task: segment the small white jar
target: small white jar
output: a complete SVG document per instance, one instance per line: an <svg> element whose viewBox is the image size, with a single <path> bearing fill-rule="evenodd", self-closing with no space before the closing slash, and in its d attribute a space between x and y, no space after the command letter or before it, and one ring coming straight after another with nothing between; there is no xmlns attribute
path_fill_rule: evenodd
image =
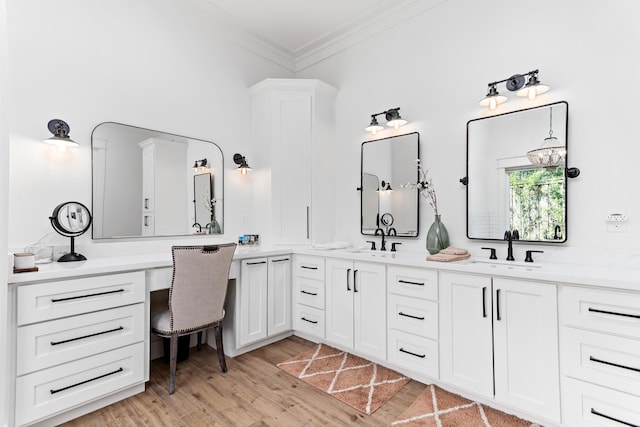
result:
<svg viewBox="0 0 640 427"><path fill-rule="evenodd" d="M30 269L35 267L35 255L32 253L14 253L14 268L18 270Z"/></svg>

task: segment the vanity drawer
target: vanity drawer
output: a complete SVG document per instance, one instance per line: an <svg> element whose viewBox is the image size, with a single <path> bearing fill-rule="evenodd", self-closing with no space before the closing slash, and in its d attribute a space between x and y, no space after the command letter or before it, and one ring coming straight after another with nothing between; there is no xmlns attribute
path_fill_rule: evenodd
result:
<svg viewBox="0 0 640 427"><path fill-rule="evenodd" d="M144 304L138 304L45 322L28 325L18 328L17 339L17 375L21 375L37 370L50 367L95 354L145 340L144 317Z"/></svg>
<svg viewBox="0 0 640 427"><path fill-rule="evenodd" d="M619 335L624 335L640 339L640 294L621 291L603 290L564 286L559 290L560 302L560 320L562 325L572 326Z"/></svg>
<svg viewBox="0 0 640 427"><path fill-rule="evenodd" d="M438 297L438 280L437 271L422 269L389 266L387 269L387 280L389 293L403 295L412 297L437 301Z"/></svg>
<svg viewBox="0 0 640 427"><path fill-rule="evenodd" d="M66 280L29 285L19 286L17 292L17 323L20 325L86 313L145 301L145 271L127 273Z"/></svg>
<svg viewBox="0 0 640 427"><path fill-rule="evenodd" d="M324 309L325 303L325 285L323 281L321 281L310 279L297 277L294 279L295 285L295 296L296 302L302 304L320 309Z"/></svg>
<svg viewBox="0 0 640 427"><path fill-rule="evenodd" d="M313 307L309 307L301 304L296 304L294 320L294 329L317 337L324 340L325 334L325 315L324 311Z"/></svg>
<svg viewBox="0 0 640 427"><path fill-rule="evenodd" d="M144 344L143 342L114 350L29 374L16 379L16 405L15 422L17 426L52 415L83 403L88 402L144 380Z"/></svg>
<svg viewBox="0 0 640 427"><path fill-rule="evenodd" d="M427 301L405 296L391 294L388 297L387 305L388 309L388 327L401 331L410 333L427 338L438 339L438 303L433 301Z"/></svg>
<svg viewBox="0 0 640 427"><path fill-rule="evenodd" d="M564 375L598 384L640 396L640 341L636 340L565 327L562 328L561 347L562 370Z"/></svg>
<svg viewBox="0 0 640 427"><path fill-rule="evenodd" d="M563 376L562 383L562 416L563 426L574 427L597 427L608 426L612 427L633 426L640 426L640 397L628 394L569 378Z"/></svg>
<svg viewBox="0 0 640 427"><path fill-rule="evenodd" d="M325 277L325 267L324 258L309 256L303 256L297 255L294 257L293 272L293 277L301 277L323 281Z"/></svg>
<svg viewBox="0 0 640 427"><path fill-rule="evenodd" d="M439 370L438 353L438 342L434 340L394 330L388 330L388 361L391 363L432 378L437 379Z"/></svg>

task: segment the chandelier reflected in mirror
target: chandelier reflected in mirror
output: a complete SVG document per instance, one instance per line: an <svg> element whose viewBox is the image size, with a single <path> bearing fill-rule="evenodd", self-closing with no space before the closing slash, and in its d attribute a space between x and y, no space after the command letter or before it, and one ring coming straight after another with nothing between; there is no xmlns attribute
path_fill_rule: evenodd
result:
<svg viewBox="0 0 640 427"><path fill-rule="evenodd" d="M549 136L545 138L540 148L527 152L527 157L532 164L538 167L545 167L545 168L561 166L565 164L566 156L566 146L560 144L557 138L553 134L553 114L551 106L550 109L550 121Z"/></svg>

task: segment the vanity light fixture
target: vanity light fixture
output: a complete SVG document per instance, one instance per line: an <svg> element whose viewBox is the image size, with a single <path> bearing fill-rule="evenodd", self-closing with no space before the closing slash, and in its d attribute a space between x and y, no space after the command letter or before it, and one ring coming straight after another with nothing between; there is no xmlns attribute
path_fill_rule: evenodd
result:
<svg viewBox="0 0 640 427"><path fill-rule="evenodd" d="M196 160L194 164L193 169L195 173L201 173L199 174L205 173L210 171L210 169L208 166L208 162L206 158L200 160Z"/></svg>
<svg viewBox="0 0 640 427"><path fill-rule="evenodd" d="M392 192L393 190L393 188L391 186L389 181L386 181L382 180L380 184L380 187L375 191L381 192L385 192L388 194Z"/></svg>
<svg viewBox="0 0 640 427"><path fill-rule="evenodd" d="M68 124L62 120L58 119L53 119L48 122L48 127L49 131L53 134L53 136L44 140L44 142L50 144L55 145L61 148L64 147L76 147L80 145L71 139L69 135L70 128Z"/></svg>
<svg viewBox="0 0 640 427"><path fill-rule="evenodd" d="M245 156L242 155L238 153L234 154L233 159L234 163L239 165L238 169L242 175L246 175L248 172L252 170L250 166L248 164L246 160Z"/></svg>
<svg viewBox="0 0 640 427"><path fill-rule="evenodd" d="M515 91L518 96L525 97L531 100L535 99L537 95L547 92L550 88L549 86L541 83L538 78L539 70L535 69L524 74L516 74L508 78L488 83L488 91L484 98L479 103L479 105L487 107L492 111L500 104L507 101L507 97L498 93L497 85L504 82L506 87L509 91ZM528 81L525 80L528 76Z"/></svg>
<svg viewBox="0 0 640 427"><path fill-rule="evenodd" d="M385 128L377 122L377 117L384 114L387 121L387 126L397 129L402 126L406 125L408 121L402 118L399 113L400 107L389 109L380 113L372 114L370 124L365 129L365 131L375 134L379 131L383 130Z"/></svg>

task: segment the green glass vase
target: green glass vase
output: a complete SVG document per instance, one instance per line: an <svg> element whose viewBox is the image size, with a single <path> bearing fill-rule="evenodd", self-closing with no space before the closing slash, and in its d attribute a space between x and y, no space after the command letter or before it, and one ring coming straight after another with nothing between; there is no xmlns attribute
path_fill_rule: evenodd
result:
<svg viewBox="0 0 640 427"><path fill-rule="evenodd" d="M428 230L426 241L426 247L427 251L431 254L436 254L441 250L449 246L449 237L447 229L441 221L441 216L437 214L435 216L435 220Z"/></svg>
<svg viewBox="0 0 640 427"><path fill-rule="evenodd" d="M208 234L221 234L221 228L214 216L211 223L207 225L207 228Z"/></svg>

